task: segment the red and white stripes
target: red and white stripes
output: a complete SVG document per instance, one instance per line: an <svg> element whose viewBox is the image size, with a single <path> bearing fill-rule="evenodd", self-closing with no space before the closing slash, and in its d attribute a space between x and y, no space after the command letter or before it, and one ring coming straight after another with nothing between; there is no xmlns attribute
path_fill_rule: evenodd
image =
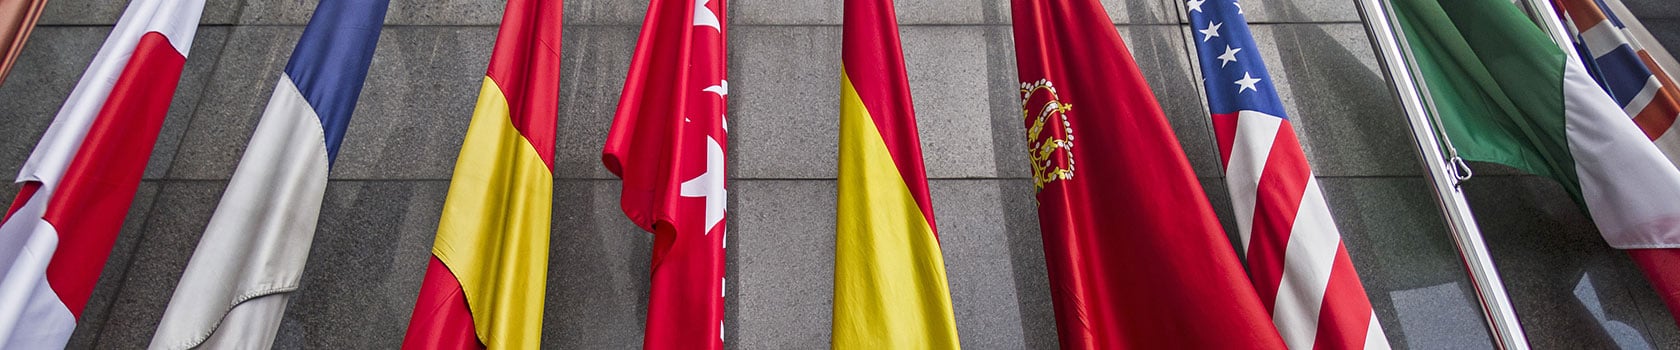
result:
<svg viewBox="0 0 1680 350"><path fill-rule="evenodd" d="M1307 163L1303 151L1288 120L1267 114L1246 110L1233 114L1215 114L1213 118L1225 162L1226 179L1231 195L1251 280L1284 340L1291 349L1388 349L1388 345L1346 251L1320 188Z"/></svg>
<svg viewBox="0 0 1680 350"><path fill-rule="evenodd" d="M4 222L0 224L0 349L39 349L62 348L68 340L100 274L134 194L182 70L203 6L203 0L136 0L131 3L19 173L18 182L25 184Z"/></svg>

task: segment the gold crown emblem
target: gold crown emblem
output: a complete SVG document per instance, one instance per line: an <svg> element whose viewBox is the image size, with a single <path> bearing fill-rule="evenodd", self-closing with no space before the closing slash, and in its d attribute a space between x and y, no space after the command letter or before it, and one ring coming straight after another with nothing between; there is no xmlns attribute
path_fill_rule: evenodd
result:
<svg viewBox="0 0 1680 350"><path fill-rule="evenodd" d="M1051 81L1042 79L1034 83L1021 83L1022 109L1023 117L1028 124L1027 135L1029 155L1031 162L1035 187L1035 193L1044 189L1049 183L1060 180L1071 180L1075 173L1075 162L1072 151L1075 138L1071 124L1065 114L1072 109L1072 105L1062 101Z"/></svg>

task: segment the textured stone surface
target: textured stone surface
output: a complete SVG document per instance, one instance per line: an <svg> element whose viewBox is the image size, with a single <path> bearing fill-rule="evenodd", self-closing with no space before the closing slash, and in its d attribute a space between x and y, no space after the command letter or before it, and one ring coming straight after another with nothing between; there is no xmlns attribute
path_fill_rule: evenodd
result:
<svg viewBox="0 0 1680 350"><path fill-rule="evenodd" d="M448 186L446 181L387 182L383 181L335 181L329 183L319 224L299 290L293 296L276 342L277 348L395 348L400 345L430 254L431 245Z"/></svg>
<svg viewBox="0 0 1680 350"><path fill-rule="evenodd" d="M108 26L115 23L122 15L129 1L91 0L58 0L48 2L38 23L42 25L103 25ZM239 13L246 6L247 0L207 0L200 20L200 24L233 24L240 18Z"/></svg>
<svg viewBox="0 0 1680 350"><path fill-rule="evenodd" d="M1435 201L1425 179L1417 178L1320 178L1320 184L1349 254L1380 322L1395 348L1464 348L1491 348L1490 338L1482 327L1485 323L1465 271L1442 218L1437 214Z"/></svg>
<svg viewBox="0 0 1680 350"><path fill-rule="evenodd" d="M1466 186L1470 202L1477 210L1480 225L1499 267L1525 330L1536 348L1587 348L1613 344L1626 348L1673 348L1680 345L1674 320L1646 281L1626 253L1607 246L1585 213L1571 201L1557 201L1552 198L1568 198L1562 187L1552 180L1531 176L1489 176L1471 180ZM1546 336L1568 332L1570 337Z"/></svg>
<svg viewBox="0 0 1680 350"><path fill-rule="evenodd" d="M736 230L732 234L731 253L740 267L732 294L738 305L738 338L733 339L736 347L742 349L802 349L827 347L830 341L835 223L834 219L835 197L835 181L784 180L780 181L737 181L732 184L732 192L740 204L732 214Z"/></svg>
<svg viewBox="0 0 1680 350"><path fill-rule="evenodd" d="M1253 25L1253 33L1288 113L1316 174L1322 176L1421 176L1422 172L1405 117L1401 114L1378 66L1362 27L1356 24Z"/></svg>
<svg viewBox="0 0 1680 350"><path fill-rule="evenodd" d="M333 170L333 177L347 179L449 179L483 81L495 30L490 27L391 27L383 32L363 91Z"/></svg>
<svg viewBox="0 0 1680 350"><path fill-rule="evenodd" d="M836 174L839 92L839 65L840 28L829 26L774 26L752 27L743 26L732 29L731 84L731 145L734 156L731 176L743 178L833 178ZM753 52L779 52L775 54L750 54Z"/></svg>
<svg viewBox="0 0 1680 350"><path fill-rule="evenodd" d="M1680 8L1675 8L1672 3L1664 0L1623 0L1622 2L1635 16L1643 21L1660 18L1663 19L1680 19Z"/></svg>
<svg viewBox="0 0 1680 350"><path fill-rule="evenodd" d="M590 178L609 179L616 178L602 166L601 153L616 110L627 70L639 31L638 27L620 26L569 26L563 38L560 102L555 157L555 176L559 178Z"/></svg>
<svg viewBox="0 0 1680 350"><path fill-rule="evenodd" d="M634 348L640 346L645 322L653 236L641 230L623 215L618 204L620 185L614 181L558 181L555 188L547 299L545 303L544 348L583 349ZM725 318L726 327L735 327L736 319ZM735 289L728 289L730 298L736 297Z"/></svg>
<svg viewBox="0 0 1680 350"><path fill-rule="evenodd" d="M285 317L276 348L395 348L406 328L461 140L469 121L502 10L501 0L395 1L331 182L304 281ZM1490 348L1479 307L1396 107L1350 1L1340 0L1245 1L1260 49L1316 172L1381 323L1396 348ZM732 169L726 340L735 349L825 348L830 340L841 1L736 0L731 3ZM1028 179L1008 0L897 0L901 34L961 340L970 349L1054 349L1058 345L1033 191ZM133 348L148 341L315 1L212 0L141 188L70 348ZM648 0L572 0L566 2L550 260L543 336L545 348L637 348L644 328L651 236L632 225L618 209L619 183L599 165L599 156ZM1584 215L1555 184L1501 167L1478 165L1469 198L1535 348L1680 348L1680 330L1625 254L1606 247ZM1237 234L1195 64L1182 0L1103 0L1167 117L1232 242ZM127 1L52 0L0 98L0 176L16 173ZM1680 48L1680 13L1658 0L1626 0L1666 46ZM18 186L0 183L0 205L9 204Z"/></svg>

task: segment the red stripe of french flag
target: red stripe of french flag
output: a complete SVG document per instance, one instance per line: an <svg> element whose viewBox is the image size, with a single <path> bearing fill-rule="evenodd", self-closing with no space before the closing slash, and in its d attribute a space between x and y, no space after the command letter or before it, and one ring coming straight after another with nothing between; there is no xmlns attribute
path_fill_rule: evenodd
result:
<svg viewBox="0 0 1680 350"><path fill-rule="evenodd" d="M1251 280L1287 344L1293 349L1387 349L1388 345L1347 253L1318 184L1311 171L1289 120L1257 112L1243 111L1238 113L1213 115L1213 121L1242 238Z"/></svg>
<svg viewBox="0 0 1680 350"><path fill-rule="evenodd" d="M4 223L0 223L0 348L63 348L98 279L130 205L175 90L201 14L203 1L137 0L131 3L22 169L17 180L25 185Z"/></svg>

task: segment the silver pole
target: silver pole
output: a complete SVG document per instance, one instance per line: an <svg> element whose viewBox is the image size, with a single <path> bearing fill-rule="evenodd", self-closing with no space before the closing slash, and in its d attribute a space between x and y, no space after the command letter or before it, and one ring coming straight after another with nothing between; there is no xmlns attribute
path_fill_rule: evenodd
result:
<svg viewBox="0 0 1680 350"><path fill-rule="evenodd" d="M1448 227L1475 289L1496 346L1500 349L1527 350L1529 346L1474 218L1459 186L1455 169L1449 166L1448 160L1441 152L1437 133L1432 124L1425 99L1420 92L1421 87L1414 78L1404 52L1409 51L1400 32L1396 31L1392 21L1392 7L1384 0L1358 0L1360 12L1379 60L1394 88L1409 122L1421 162L1427 166L1438 203L1448 222Z"/></svg>
<svg viewBox="0 0 1680 350"><path fill-rule="evenodd" d="M1537 25L1546 32L1565 54L1568 59L1579 61L1580 58L1569 33L1554 8L1550 1L1542 1L1522 0L1521 2L1526 4L1533 20L1537 21Z"/></svg>

